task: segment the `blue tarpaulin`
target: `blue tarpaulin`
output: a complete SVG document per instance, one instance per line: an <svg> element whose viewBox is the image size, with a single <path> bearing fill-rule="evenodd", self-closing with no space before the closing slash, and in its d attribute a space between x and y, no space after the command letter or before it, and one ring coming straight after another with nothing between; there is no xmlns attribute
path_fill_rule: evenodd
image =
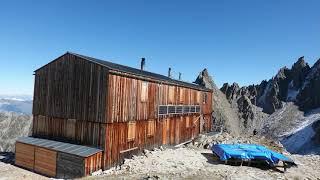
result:
<svg viewBox="0 0 320 180"><path fill-rule="evenodd" d="M219 156L220 160L224 161L228 160L232 158L234 159L251 160L255 159L256 160L263 160L267 161L270 165L274 165L281 161L289 163L294 163L291 159L287 157L282 154L276 152L269 149L264 146L252 144L218 144L213 146L212 145L212 150L215 154Z"/></svg>

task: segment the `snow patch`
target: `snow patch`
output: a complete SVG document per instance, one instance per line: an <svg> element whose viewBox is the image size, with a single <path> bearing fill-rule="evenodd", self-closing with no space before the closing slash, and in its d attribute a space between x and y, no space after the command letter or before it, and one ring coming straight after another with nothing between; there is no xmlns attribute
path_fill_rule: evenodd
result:
<svg viewBox="0 0 320 180"><path fill-rule="evenodd" d="M289 83L288 88L288 89L286 101L295 101L298 94L299 94L300 90L296 90L293 85L293 80Z"/></svg>
<svg viewBox="0 0 320 180"><path fill-rule="evenodd" d="M320 120L320 108L318 108L308 113L303 117L298 119L296 122L298 126L290 131L286 132L283 136L281 142L289 152L294 153L305 154L309 154L310 152L315 153L320 153L319 148L313 141L312 139L316 133L312 127L314 123Z"/></svg>

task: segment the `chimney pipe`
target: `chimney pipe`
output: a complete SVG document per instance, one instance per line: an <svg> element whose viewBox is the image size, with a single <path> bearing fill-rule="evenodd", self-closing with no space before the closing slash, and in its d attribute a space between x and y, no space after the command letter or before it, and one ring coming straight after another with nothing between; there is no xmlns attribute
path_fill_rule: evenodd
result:
<svg viewBox="0 0 320 180"><path fill-rule="evenodd" d="M145 58L141 58L141 69L142 71L145 70Z"/></svg>
<svg viewBox="0 0 320 180"><path fill-rule="evenodd" d="M168 76L170 79L172 75L171 74L171 67L169 67L168 72Z"/></svg>
<svg viewBox="0 0 320 180"><path fill-rule="evenodd" d="M180 71L179 73L179 80L181 80L181 75L182 75Z"/></svg>

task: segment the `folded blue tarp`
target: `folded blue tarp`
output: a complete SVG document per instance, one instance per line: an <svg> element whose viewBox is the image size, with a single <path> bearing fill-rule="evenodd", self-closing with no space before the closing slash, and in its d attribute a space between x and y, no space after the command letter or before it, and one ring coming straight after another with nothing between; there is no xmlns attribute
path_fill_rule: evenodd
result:
<svg viewBox="0 0 320 180"><path fill-rule="evenodd" d="M217 144L212 147L212 151L217 155L219 156L220 160L224 161L228 160L232 158L237 159L248 160L252 160L254 159L259 160L263 160L267 161L270 165L274 165L278 164L279 161L281 161L289 163L294 163L291 159L281 154L271 150L265 147L260 145L250 144Z"/></svg>

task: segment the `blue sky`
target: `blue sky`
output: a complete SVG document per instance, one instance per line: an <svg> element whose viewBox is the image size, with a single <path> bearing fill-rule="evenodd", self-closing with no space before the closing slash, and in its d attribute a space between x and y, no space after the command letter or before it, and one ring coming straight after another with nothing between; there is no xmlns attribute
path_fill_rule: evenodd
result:
<svg viewBox="0 0 320 180"><path fill-rule="evenodd" d="M220 86L225 82L237 82L241 85L255 84L274 75L281 66L291 66L299 56L304 55L306 60L312 65L320 56L320 1L272 0L267 1L257 0L239 0L177 1L162 0L158 1L76 1L69 0L41 1L19 1L1 1L0 10L0 94L33 94L33 71L69 50L70 51L99 58L110 60L114 62L135 67L139 66L140 57L145 57L147 62L147 70L163 74L167 74L167 67L172 67L175 77L182 71L182 78L187 81L193 81L199 72L206 67L213 76L216 83Z"/></svg>

